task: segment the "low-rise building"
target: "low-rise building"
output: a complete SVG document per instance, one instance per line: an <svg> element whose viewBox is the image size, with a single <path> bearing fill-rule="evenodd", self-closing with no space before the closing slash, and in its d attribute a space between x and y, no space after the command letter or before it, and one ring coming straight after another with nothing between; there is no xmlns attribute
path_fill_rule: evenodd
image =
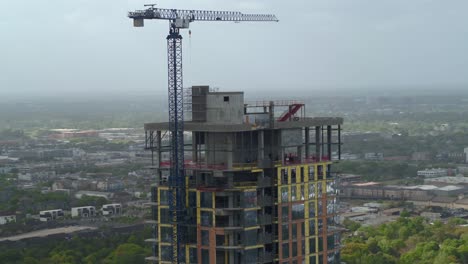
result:
<svg viewBox="0 0 468 264"><path fill-rule="evenodd" d="M441 215L440 213L432 212L422 212L420 215L420 216L425 218L429 220L430 222L434 222L439 220L441 219Z"/></svg>
<svg viewBox="0 0 468 264"><path fill-rule="evenodd" d="M442 177L425 179L424 182L426 184L431 184L440 186L453 185L458 185L467 186L468 184L468 177L458 176L445 176L447 177Z"/></svg>
<svg viewBox="0 0 468 264"><path fill-rule="evenodd" d="M419 171L417 171L417 176L421 177L430 178L441 177L449 175L447 169L443 169L439 168L438 169L432 168L434 169L427 169Z"/></svg>
<svg viewBox="0 0 468 264"><path fill-rule="evenodd" d="M411 158L412 160L417 161L428 161L432 158L429 152L413 152Z"/></svg>
<svg viewBox="0 0 468 264"><path fill-rule="evenodd" d="M61 209L53 209L55 210L50 210L40 211L39 213L39 217L40 221L45 222L46 222L63 218L64 214L63 210Z"/></svg>
<svg viewBox="0 0 468 264"><path fill-rule="evenodd" d="M339 182L342 185L347 185L349 184L361 182L362 178L362 176L361 175L349 174L338 174Z"/></svg>
<svg viewBox="0 0 468 264"><path fill-rule="evenodd" d="M122 181L116 180L107 180L103 181L98 181L96 187L97 185L97 189L101 191L115 191L122 190L124 187L124 185Z"/></svg>
<svg viewBox="0 0 468 264"><path fill-rule="evenodd" d="M4 225L9 223L16 222L16 217L15 213L9 212L0 212L0 225Z"/></svg>
<svg viewBox="0 0 468 264"><path fill-rule="evenodd" d="M114 195L115 194L111 192L107 192L89 191L77 191L79 192L75 193L75 197L78 199L80 199L84 196L100 197L108 199L112 198Z"/></svg>
<svg viewBox="0 0 468 264"><path fill-rule="evenodd" d="M364 159L367 160L383 160L384 158L384 157L383 153L372 152L370 153L365 153L364 155Z"/></svg>
<svg viewBox="0 0 468 264"><path fill-rule="evenodd" d="M9 173L11 172L13 168L12 167L8 167L4 166L6 167L0 167L0 174L4 174Z"/></svg>
<svg viewBox="0 0 468 264"><path fill-rule="evenodd" d="M465 163L468 163L468 147L464 149L465 159Z"/></svg>
<svg viewBox="0 0 468 264"><path fill-rule="evenodd" d="M96 210L94 206L85 206L81 207L75 207L71 208L71 214L72 218L79 217L87 218L96 216Z"/></svg>
<svg viewBox="0 0 468 264"><path fill-rule="evenodd" d="M448 185L446 186L435 189L434 192L437 196L457 196L461 194L464 194L467 190L467 188L463 186Z"/></svg>
<svg viewBox="0 0 468 264"><path fill-rule="evenodd" d="M457 196L468 191L467 186L459 186L449 185L441 187L434 185L417 185L413 186L393 185L384 185L373 182L366 183L353 183L340 188L341 197L346 198L371 199L409 200L428 200L434 197L442 197Z"/></svg>
<svg viewBox="0 0 468 264"><path fill-rule="evenodd" d="M342 153L341 156L341 160L358 160L359 158L360 157L356 154L346 153Z"/></svg>
<svg viewBox="0 0 468 264"><path fill-rule="evenodd" d="M106 204L102 206L102 215L106 216L121 215L122 213L122 205L120 204Z"/></svg>
<svg viewBox="0 0 468 264"><path fill-rule="evenodd" d="M1 156L0 154L0 165L10 164L18 162L20 160L17 158L15 158L7 156Z"/></svg>
<svg viewBox="0 0 468 264"><path fill-rule="evenodd" d="M458 166L457 168L457 172L461 174L466 174L464 175L468 174L468 166Z"/></svg>

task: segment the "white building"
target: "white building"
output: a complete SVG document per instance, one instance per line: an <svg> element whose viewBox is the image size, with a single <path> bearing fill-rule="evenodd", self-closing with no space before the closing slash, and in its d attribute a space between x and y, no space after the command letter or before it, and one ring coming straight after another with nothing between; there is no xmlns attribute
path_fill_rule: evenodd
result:
<svg viewBox="0 0 468 264"><path fill-rule="evenodd" d="M468 147L464 149L465 157L465 162L468 163Z"/></svg>
<svg viewBox="0 0 468 264"><path fill-rule="evenodd" d="M462 185L467 186L468 184L468 177L458 176L453 177L447 176L445 177L433 178L429 179L425 179L424 182L426 184L447 185Z"/></svg>
<svg viewBox="0 0 468 264"><path fill-rule="evenodd" d="M63 218L64 214L62 209L53 209L55 210L50 210L40 211L39 214L40 221L45 222L46 222Z"/></svg>
<svg viewBox="0 0 468 264"><path fill-rule="evenodd" d="M0 215L0 225L4 225L12 222L16 222L16 215L10 214L4 214Z"/></svg>
<svg viewBox="0 0 468 264"><path fill-rule="evenodd" d="M85 218L90 217L94 217L96 214L96 210L94 206L85 206L83 207L73 207L71 210L71 214L72 218L77 217L83 217Z"/></svg>
<svg viewBox="0 0 468 264"><path fill-rule="evenodd" d="M117 215L121 215L122 213L122 205L120 204L106 204L102 206L102 215L107 216Z"/></svg>
<svg viewBox="0 0 468 264"><path fill-rule="evenodd" d="M417 172L417 176L422 177L430 178L439 177L443 177L448 175L448 171L447 169L443 169L439 168L437 169L429 169L418 171Z"/></svg>
<svg viewBox="0 0 468 264"><path fill-rule="evenodd" d="M110 199L113 197L113 193L107 192L89 191L78 191L75 195L75 197L78 199L80 199L84 196L100 197L108 199Z"/></svg>
<svg viewBox="0 0 468 264"><path fill-rule="evenodd" d="M364 159L367 160L383 160L384 156L383 153L372 152L370 153L365 153L364 155Z"/></svg>

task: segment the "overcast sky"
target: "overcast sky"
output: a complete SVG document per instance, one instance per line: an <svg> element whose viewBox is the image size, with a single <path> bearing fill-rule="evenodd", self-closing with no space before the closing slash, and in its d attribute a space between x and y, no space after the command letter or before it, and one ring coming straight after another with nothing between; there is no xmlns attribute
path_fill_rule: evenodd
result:
<svg viewBox="0 0 468 264"><path fill-rule="evenodd" d="M170 8L220 10L236 10L248 13L274 13L280 19L280 23L251 23L197 22L191 24L192 38L184 31L184 85L209 84L227 90L245 90L251 94L257 91L302 91L342 89L396 87L455 86L468 84L468 1L464 0L269 0L174 0L157 1L160 8ZM126 17L128 11L142 8L149 1L137 0L0 0L0 97L9 94L60 94L70 95L128 93L164 94L167 88L166 49L167 21L147 21L145 28L133 28L131 20Z"/></svg>

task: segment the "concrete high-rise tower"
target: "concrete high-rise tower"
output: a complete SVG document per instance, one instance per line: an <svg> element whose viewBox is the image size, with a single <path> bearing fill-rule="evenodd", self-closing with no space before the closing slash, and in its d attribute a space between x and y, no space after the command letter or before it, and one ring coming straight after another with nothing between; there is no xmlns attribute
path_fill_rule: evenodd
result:
<svg viewBox="0 0 468 264"><path fill-rule="evenodd" d="M243 92L211 92L208 86L196 86L191 89L191 103L192 121L185 122L186 144L185 148L186 216L184 238L185 263L230 263L234 264L253 263L340 263L340 230L338 226L336 176L332 168L333 162L341 157L341 127L344 119L336 117L305 117L305 104L294 101L273 101L245 103ZM172 231L168 197L169 155L169 123L149 123L145 125L146 137L146 147L152 151L157 181L152 188L152 220L147 222L153 226L153 238L147 239L153 246L153 256L146 259L155 263L170 263L172 251L171 246Z"/></svg>

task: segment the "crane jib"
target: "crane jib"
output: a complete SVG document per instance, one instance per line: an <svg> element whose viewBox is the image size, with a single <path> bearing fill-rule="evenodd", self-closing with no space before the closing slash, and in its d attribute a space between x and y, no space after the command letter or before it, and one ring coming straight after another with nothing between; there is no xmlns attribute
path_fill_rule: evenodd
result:
<svg viewBox="0 0 468 264"><path fill-rule="evenodd" d="M129 12L128 15L129 18L138 19L151 19L170 20L174 20L180 18L184 19L188 19L192 21L258 21L279 22L275 15L269 14L244 14L240 12L224 11L215 11L193 10L162 9L160 8L150 8L145 10L138 10L134 12Z"/></svg>

